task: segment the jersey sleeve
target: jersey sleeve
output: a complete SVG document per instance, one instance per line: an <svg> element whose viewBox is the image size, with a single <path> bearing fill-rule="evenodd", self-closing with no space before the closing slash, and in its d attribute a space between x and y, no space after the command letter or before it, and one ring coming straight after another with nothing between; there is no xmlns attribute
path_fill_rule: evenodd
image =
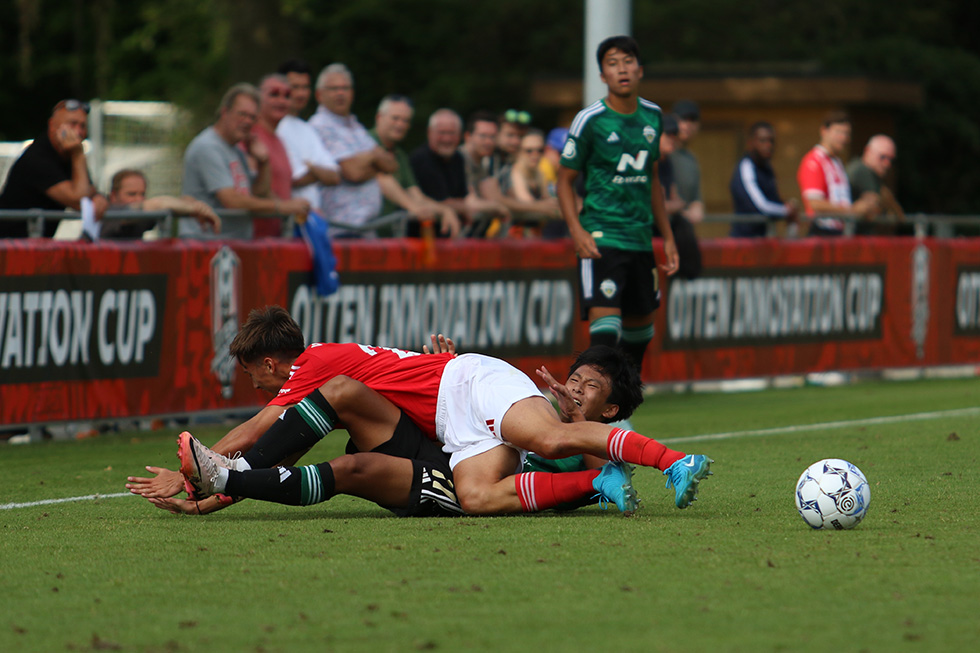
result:
<svg viewBox="0 0 980 653"><path fill-rule="evenodd" d="M579 130L574 133L570 132L563 147L560 160L561 165L574 170L581 171L583 170L591 148L591 135L592 131L590 122L586 121Z"/></svg>
<svg viewBox="0 0 980 653"><path fill-rule="evenodd" d="M820 199L827 198L828 192L826 178L823 169L819 163L815 158L808 156L802 162L797 174L797 179L801 194L804 198L808 198Z"/></svg>
<svg viewBox="0 0 980 653"><path fill-rule="evenodd" d="M298 403L312 392L321 386L329 376L320 359L304 354L294 362L293 369L289 377L277 394L267 405L286 406Z"/></svg>

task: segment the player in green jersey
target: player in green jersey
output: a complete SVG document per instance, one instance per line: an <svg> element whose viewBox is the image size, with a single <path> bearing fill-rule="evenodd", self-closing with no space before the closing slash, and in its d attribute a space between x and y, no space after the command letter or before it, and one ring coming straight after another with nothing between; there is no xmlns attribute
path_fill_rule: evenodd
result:
<svg viewBox="0 0 980 653"><path fill-rule="evenodd" d="M678 270L679 258L664 205L664 193L658 179L658 159L663 120L661 108L637 94L643 71L636 42L629 36L618 36L605 39L596 50L601 79L608 87L608 95L580 112L573 121L562 153L557 185L559 203L579 257L581 317L590 321L590 343L622 347L640 369L646 347L653 338L654 312L661 302L652 242L654 220L664 238L665 260L659 267L669 276ZM576 209L575 182L580 173L584 174L584 203L580 216Z"/></svg>

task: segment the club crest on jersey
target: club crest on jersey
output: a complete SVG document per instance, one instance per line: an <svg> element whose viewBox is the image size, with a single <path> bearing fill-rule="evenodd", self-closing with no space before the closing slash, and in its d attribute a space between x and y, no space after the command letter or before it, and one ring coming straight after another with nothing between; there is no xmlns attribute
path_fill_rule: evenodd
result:
<svg viewBox="0 0 980 653"><path fill-rule="evenodd" d="M576 156L576 147L575 143L572 139L568 139L565 144L563 148L562 155L563 158L572 159Z"/></svg>
<svg viewBox="0 0 980 653"><path fill-rule="evenodd" d="M617 286L615 282L611 279L606 279L601 282L599 288L600 292L608 299L610 299L614 296L617 291Z"/></svg>
<svg viewBox="0 0 980 653"><path fill-rule="evenodd" d="M645 139L646 139L648 143L652 143L655 138L657 133L655 129L652 126L646 125L643 130L643 135Z"/></svg>

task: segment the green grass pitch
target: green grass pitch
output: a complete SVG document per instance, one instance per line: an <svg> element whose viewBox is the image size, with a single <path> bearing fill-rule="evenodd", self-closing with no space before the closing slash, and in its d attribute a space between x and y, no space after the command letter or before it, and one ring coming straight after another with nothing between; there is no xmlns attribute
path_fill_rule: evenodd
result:
<svg viewBox="0 0 980 653"><path fill-rule="evenodd" d="M633 419L638 431L666 440L680 438L673 447L710 456L716 461L695 505L678 512L659 472L638 469L634 480L643 502L635 518L591 507L571 513L489 518L399 519L364 501L343 496L305 509L249 502L208 517L175 517L131 496L0 509L0 650L5 651L530 651L970 651L980 639L980 511L977 506L980 411L945 412L980 407L980 379L861 384L837 388L805 388L738 394L654 395ZM148 464L175 465L175 432L128 432L79 442L53 442L22 446L0 445L0 505L124 491L125 478ZM794 484L806 465L825 457L845 458L862 468L871 483L870 513L855 530L840 532L811 531L792 505ZM340 454L345 436L337 432L318 445L303 462L319 462ZM929 413L928 418L876 423L871 418ZM195 429L205 443L217 441L224 429ZM860 422L803 430L789 427L855 420ZM690 440L692 435L730 433L731 438Z"/></svg>

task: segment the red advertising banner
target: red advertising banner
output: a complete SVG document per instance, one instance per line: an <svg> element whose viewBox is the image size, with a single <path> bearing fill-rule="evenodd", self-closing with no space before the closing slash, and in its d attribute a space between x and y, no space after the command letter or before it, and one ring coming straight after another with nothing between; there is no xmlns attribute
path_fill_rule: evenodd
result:
<svg viewBox="0 0 980 653"><path fill-rule="evenodd" d="M272 303L287 307L301 326L308 341L356 342L417 350L437 331L455 338L461 351L479 351L505 358L530 374L543 363L560 375L587 342L587 326L578 319L575 258L569 242L501 241L437 242L434 253L412 240L343 241L336 244L342 286L334 296L319 298L310 282L311 259L303 243L288 241L69 243L34 240L0 241L0 422L4 425L187 413L259 406L267 398L252 387L226 349L250 309ZM755 377L825 371L980 363L980 240L862 239L736 241L725 239L703 242L704 273L698 280L664 279L664 298L644 368L645 381L668 382Z"/></svg>

